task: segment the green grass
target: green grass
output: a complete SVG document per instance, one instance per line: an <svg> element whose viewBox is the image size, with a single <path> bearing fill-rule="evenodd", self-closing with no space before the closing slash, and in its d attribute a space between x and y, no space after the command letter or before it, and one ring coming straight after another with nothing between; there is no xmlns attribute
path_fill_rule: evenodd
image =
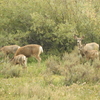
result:
<svg viewBox="0 0 100 100"><path fill-rule="evenodd" d="M79 63L79 59L75 52L70 53L72 54L68 54L66 53L60 58L56 56L51 56L46 59L46 60L41 62L41 64L39 64L35 61L33 60L29 60L28 64L27 69L23 69L22 66L13 66L11 68L9 63L2 63L0 66L0 100L100 100L100 68L100 64L98 60L95 60L95 61L91 67L89 62L86 62L84 65Z"/></svg>
<svg viewBox="0 0 100 100"><path fill-rule="evenodd" d="M48 84L50 85L43 86L43 81L45 81L41 78L37 77L34 78L33 76L32 78L28 77L23 77L19 78L13 78L5 79L1 79L0 86L0 100L24 100L22 99L27 100L70 100L68 99L75 100L99 100L100 98L100 88L99 83L97 84L88 84L84 83L79 85L78 84L74 84L70 86L57 86L53 84Z"/></svg>

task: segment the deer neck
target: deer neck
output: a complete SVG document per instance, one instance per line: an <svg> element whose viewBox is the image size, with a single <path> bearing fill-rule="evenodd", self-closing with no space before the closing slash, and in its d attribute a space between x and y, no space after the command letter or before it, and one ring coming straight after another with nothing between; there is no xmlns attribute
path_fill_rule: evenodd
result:
<svg viewBox="0 0 100 100"><path fill-rule="evenodd" d="M78 45L78 49L80 49L82 46L82 44L80 43L76 44Z"/></svg>

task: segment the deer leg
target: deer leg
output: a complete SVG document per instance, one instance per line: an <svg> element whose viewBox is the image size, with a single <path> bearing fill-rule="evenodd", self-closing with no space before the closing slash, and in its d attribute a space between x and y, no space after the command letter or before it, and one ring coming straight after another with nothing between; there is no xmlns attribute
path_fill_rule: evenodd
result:
<svg viewBox="0 0 100 100"><path fill-rule="evenodd" d="M4 57L4 58L7 63L7 54L5 52Z"/></svg>
<svg viewBox="0 0 100 100"><path fill-rule="evenodd" d="M26 68L27 66L27 59L26 57L25 66Z"/></svg>
<svg viewBox="0 0 100 100"><path fill-rule="evenodd" d="M22 64L23 67L26 68L27 68L27 60L24 60Z"/></svg>
<svg viewBox="0 0 100 100"><path fill-rule="evenodd" d="M36 59L39 61L37 62L41 62L41 58L38 56L36 56Z"/></svg>
<svg viewBox="0 0 100 100"><path fill-rule="evenodd" d="M93 61L93 59L90 59L90 63L92 67Z"/></svg>
<svg viewBox="0 0 100 100"><path fill-rule="evenodd" d="M34 55L34 56L38 62L41 62L41 59L39 55Z"/></svg>

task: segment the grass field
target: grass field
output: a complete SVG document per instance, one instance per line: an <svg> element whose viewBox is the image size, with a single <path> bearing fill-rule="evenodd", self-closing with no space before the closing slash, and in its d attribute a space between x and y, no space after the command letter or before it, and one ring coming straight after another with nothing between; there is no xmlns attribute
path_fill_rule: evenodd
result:
<svg viewBox="0 0 100 100"><path fill-rule="evenodd" d="M86 62L84 65L79 63L79 58L74 50L71 54L65 53L64 54L62 57L53 56L49 56L46 60L41 62L41 64L39 64L34 60L29 59L27 69L23 69L22 66L18 66L20 65L10 67L10 64L5 62L0 64L0 100L100 100L100 63L98 59L94 61L93 65L91 66L89 62Z"/></svg>

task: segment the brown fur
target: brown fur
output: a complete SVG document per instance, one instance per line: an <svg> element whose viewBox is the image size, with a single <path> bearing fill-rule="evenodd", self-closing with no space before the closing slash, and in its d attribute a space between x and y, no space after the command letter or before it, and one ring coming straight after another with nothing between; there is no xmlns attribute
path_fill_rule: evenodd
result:
<svg viewBox="0 0 100 100"><path fill-rule="evenodd" d="M89 59L94 60L94 59L99 57L99 52L96 50L89 50L91 51L86 51L84 52L87 59Z"/></svg>
<svg viewBox="0 0 100 100"><path fill-rule="evenodd" d="M89 43L84 46L84 49L87 50L95 50L99 51L99 44L98 44L94 42L90 43Z"/></svg>
<svg viewBox="0 0 100 100"><path fill-rule="evenodd" d="M75 34L74 37L77 41L78 48L79 52L83 58L84 55L83 50L80 49L83 48L85 52L86 51L95 50L99 51L99 44L98 44L94 42L85 44L84 46L82 43L83 38L84 40L84 36L80 37L82 38L76 36Z"/></svg>
<svg viewBox="0 0 100 100"><path fill-rule="evenodd" d="M17 49L21 47L17 45L8 45L10 46L5 46L1 48L0 47L0 51L4 52L6 55L11 54L11 53L14 54L17 50Z"/></svg>
<svg viewBox="0 0 100 100"><path fill-rule="evenodd" d="M80 56L80 60L81 62L83 58L91 59L91 63L92 65L92 61L99 56L99 44L98 44L94 42L85 44L84 46L82 43L83 38L84 40L84 36L80 37L77 37L77 35L74 35L74 38L77 40L78 50L79 53L77 54L79 54L83 57L81 58Z"/></svg>
<svg viewBox="0 0 100 100"><path fill-rule="evenodd" d="M91 59L92 60L98 57L99 57L99 51L97 50L88 50L84 48L84 45L82 45L79 50L80 50L80 53L83 57L84 55L87 59Z"/></svg>
<svg viewBox="0 0 100 100"><path fill-rule="evenodd" d="M19 48L16 52L14 56L16 56L20 54L22 54L26 56L27 57L29 57L34 56L40 63L41 60L40 55L43 51L43 50L42 46L35 44L29 44L31 45L27 45Z"/></svg>
<svg viewBox="0 0 100 100"><path fill-rule="evenodd" d="M25 67L27 67L27 60L26 56L25 56L22 54L15 56L12 61L12 64L16 65L17 64L21 65Z"/></svg>
<svg viewBox="0 0 100 100"><path fill-rule="evenodd" d="M84 45L84 49L87 50L98 50L99 52L99 44L98 44L94 42L90 43L86 43L88 44ZM74 38L77 40L77 44L79 49L83 46L82 41L84 38L83 36L80 38L75 35L74 34Z"/></svg>
<svg viewBox="0 0 100 100"><path fill-rule="evenodd" d="M84 49L84 47L83 45L80 49L80 54L84 56L82 57L84 57L88 60L91 60L91 65L93 61L93 60L97 58L99 58L99 51L97 50L88 50Z"/></svg>

